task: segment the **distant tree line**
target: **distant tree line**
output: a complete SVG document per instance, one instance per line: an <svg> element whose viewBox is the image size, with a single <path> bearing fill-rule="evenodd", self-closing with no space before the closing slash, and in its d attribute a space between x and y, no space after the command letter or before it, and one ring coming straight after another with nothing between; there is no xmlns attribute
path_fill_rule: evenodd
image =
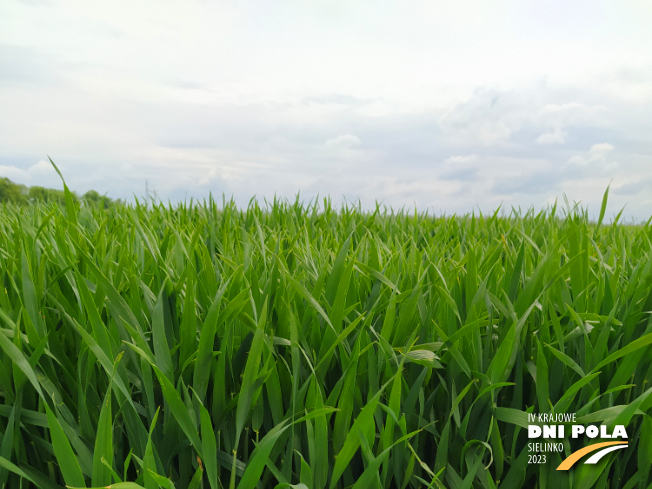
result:
<svg viewBox="0 0 652 489"><path fill-rule="evenodd" d="M37 202L54 202L65 205L65 196L64 191L37 186L28 187L24 185L15 183L8 178L2 177L0 180L0 203L27 204ZM122 204L121 200L114 200L106 196L100 195L96 190L90 190L80 197L76 193L72 192L74 201L85 201L89 203L107 208L115 204Z"/></svg>

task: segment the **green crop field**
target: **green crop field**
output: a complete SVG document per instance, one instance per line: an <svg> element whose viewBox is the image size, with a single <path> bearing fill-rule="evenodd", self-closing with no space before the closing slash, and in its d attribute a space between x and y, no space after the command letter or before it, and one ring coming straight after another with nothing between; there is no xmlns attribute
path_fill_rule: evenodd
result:
<svg viewBox="0 0 652 489"><path fill-rule="evenodd" d="M650 488L652 458L652 248L650 227L589 222L587 211L562 205L538 212L440 217L379 209L368 213L351 206L335 210L328 201L252 203L244 210L227 201L169 205L117 205L106 208L71 199L64 204L2 205L0 214L0 488L106 487L121 488L419 488ZM547 463L532 463L528 446L528 413L575 413L579 425L626 426L628 448L612 452L595 465L579 463L566 472L555 468L576 449L601 440L583 437L533 441L563 443L563 452L547 452Z"/></svg>

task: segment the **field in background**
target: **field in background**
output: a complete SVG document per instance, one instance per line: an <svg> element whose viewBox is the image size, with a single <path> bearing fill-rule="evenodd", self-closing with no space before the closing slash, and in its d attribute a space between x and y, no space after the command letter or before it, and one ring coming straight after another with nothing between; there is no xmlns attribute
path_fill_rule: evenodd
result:
<svg viewBox="0 0 652 489"><path fill-rule="evenodd" d="M0 487L94 487L129 481L114 488L282 487L485 488L647 488L652 460L652 321L652 229L590 223L582 210L554 208L542 213L437 218L382 210L367 214L350 207L334 211L326 200L318 206L275 202L261 209L255 201L245 210L214 202L174 207L116 206L106 209L68 199L66 206L55 203L0 207ZM627 425L629 448L609 454L596 466L578 465L567 473L554 470L561 460L587 440L572 440L545 465L528 464L527 413L570 412L586 422Z"/></svg>

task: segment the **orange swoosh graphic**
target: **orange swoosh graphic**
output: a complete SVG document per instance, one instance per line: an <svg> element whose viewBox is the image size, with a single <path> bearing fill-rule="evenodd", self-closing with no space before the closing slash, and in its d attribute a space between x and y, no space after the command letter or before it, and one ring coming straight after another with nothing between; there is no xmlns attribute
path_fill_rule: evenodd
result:
<svg viewBox="0 0 652 489"><path fill-rule="evenodd" d="M628 442L603 442L601 443L593 444L576 451L569 456L558 466L556 470L567 470L571 468L577 461L585 455L596 450L609 446L616 445L626 445Z"/></svg>

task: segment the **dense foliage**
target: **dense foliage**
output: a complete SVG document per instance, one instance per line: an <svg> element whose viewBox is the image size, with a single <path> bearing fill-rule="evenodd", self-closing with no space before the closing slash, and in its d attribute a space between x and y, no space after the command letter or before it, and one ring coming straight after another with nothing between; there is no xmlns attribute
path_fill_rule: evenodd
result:
<svg viewBox="0 0 652 489"><path fill-rule="evenodd" d="M382 209L367 213L351 207L334 210L328 200L312 205L275 201L262 209L254 200L245 211L230 202L148 207L141 205L104 208L68 198L66 204L6 205L0 209L0 483L11 487L112 486L116 488L257 487L411 487L486 488L649 487L652 458L652 348L652 263L650 227L591 224L583 211L554 207L543 213L437 218ZM554 470L563 457L590 440L564 440L566 454L550 454L550 464L527 464L527 412L574 412L584 422L627 425L629 448L606 456L597 466L581 465L566 473Z"/></svg>
<svg viewBox="0 0 652 489"><path fill-rule="evenodd" d="M65 194L63 190L54 189L37 186L28 187L24 185L12 182L10 179L2 177L0 180L0 203L25 204L37 202L47 203L48 202L55 202L61 204L65 204ZM96 190L90 190L81 197L81 200L107 208L114 203L122 203L106 196L100 195ZM69 194L76 203L80 198L73 192Z"/></svg>

